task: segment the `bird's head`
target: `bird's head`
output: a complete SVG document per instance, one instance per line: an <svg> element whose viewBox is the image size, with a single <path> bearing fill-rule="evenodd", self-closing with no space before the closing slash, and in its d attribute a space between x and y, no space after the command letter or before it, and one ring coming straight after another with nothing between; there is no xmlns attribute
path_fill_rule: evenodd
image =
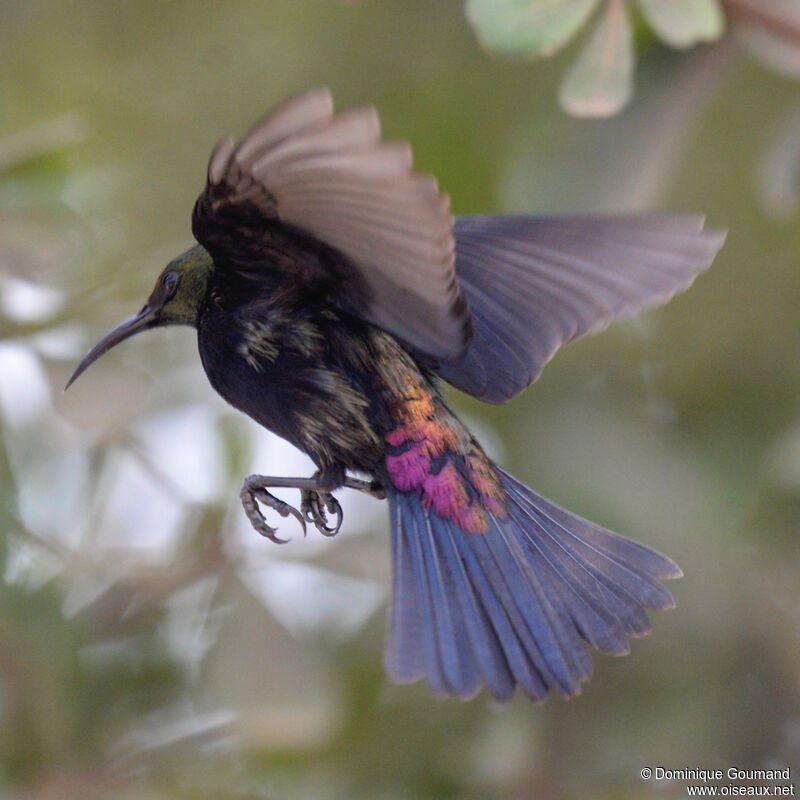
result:
<svg viewBox="0 0 800 800"><path fill-rule="evenodd" d="M174 324L196 325L201 306L207 294L209 279L213 269L213 263L207 251L198 245L171 261L160 275L150 296L140 311L120 324L99 341L82 360L67 383L67 389L77 377L102 355L119 343L144 330L156 327Z"/></svg>

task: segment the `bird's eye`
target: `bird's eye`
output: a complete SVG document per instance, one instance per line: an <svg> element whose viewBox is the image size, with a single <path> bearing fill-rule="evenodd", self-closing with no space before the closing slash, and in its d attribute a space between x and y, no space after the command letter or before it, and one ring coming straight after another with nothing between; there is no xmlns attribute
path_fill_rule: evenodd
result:
<svg viewBox="0 0 800 800"><path fill-rule="evenodd" d="M163 286L170 296L176 291L179 280L178 273L171 271L164 276L162 283Z"/></svg>

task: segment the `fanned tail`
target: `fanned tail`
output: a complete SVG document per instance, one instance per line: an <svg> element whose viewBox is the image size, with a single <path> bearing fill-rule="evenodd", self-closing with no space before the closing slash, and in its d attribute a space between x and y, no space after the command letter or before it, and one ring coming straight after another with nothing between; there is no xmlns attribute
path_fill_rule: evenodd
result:
<svg viewBox="0 0 800 800"><path fill-rule="evenodd" d="M651 630L645 609L666 609L675 605L672 596L658 581L682 576L678 566L663 555L572 514L540 496L494 464L507 498L508 514L504 519L490 514L486 533L469 533L425 506L417 493L389 487L394 585L390 636L385 655L386 668L393 681L404 683L427 677L436 692L467 698L476 694L484 683L498 701L512 697L516 684L535 701L542 701L550 690L566 697L580 692L581 682L591 677L592 663L584 641L608 654L619 655L629 652L628 636L643 636Z"/></svg>

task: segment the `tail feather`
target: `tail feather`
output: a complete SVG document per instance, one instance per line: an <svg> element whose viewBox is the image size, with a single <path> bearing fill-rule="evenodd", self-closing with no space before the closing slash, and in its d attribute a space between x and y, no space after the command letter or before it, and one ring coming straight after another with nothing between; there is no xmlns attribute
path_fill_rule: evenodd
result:
<svg viewBox="0 0 800 800"><path fill-rule="evenodd" d="M581 682L591 677L592 665L585 641L606 653L618 655L629 651L628 636L644 636L651 628L644 608L663 609L675 605L671 596L658 580L682 575L673 561L650 549L581 518L543 498L495 466L508 500L508 518L491 517L486 533L468 533L423 505L417 494L389 487L394 563L394 592L391 629L385 660L390 677L399 682L411 682L426 676L436 692L467 698L477 693L483 683L498 700L510 699L516 684L535 701L543 701L550 690L566 697L580 692Z"/></svg>
<svg viewBox="0 0 800 800"><path fill-rule="evenodd" d="M582 637L602 651L610 654L621 655L629 652L628 635L643 635L649 632L649 622L641 604L619 581L615 581L579 552L582 540L575 542L576 547L571 547L572 532L562 524L556 522L549 516L544 518L546 525L520 504L515 496L510 501L522 519L527 518L535 534L524 531L525 538L535 557L543 561L553 589L559 594ZM605 559L613 568L614 562L600 552L600 559ZM631 573L635 583L638 577Z"/></svg>
<svg viewBox="0 0 800 800"><path fill-rule="evenodd" d="M479 690L474 652L470 647L466 623L468 616L460 611L455 576L450 568L441 542L436 542L428 519L417 520L416 541L412 543L411 550L418 573L424 576L420 586L428 592L426 599L433 605L429 626L437 632L433 646L429 646L428 661L437 675L436 690L471 696Z"/></svg>
<svg viewBox="0 0 800 800"><path fill-rule="evenodd" d="M481 686L480 675L486 681L493 695L503 698L510 698L513 693L515 684L501 640L504 629L504 619L492 605L491 601L486 605L482 600L479 584L470 578L470 562L459 551L460 532L445 525L441 535L442 551L454 576L460 610L466 621L470 649L474 654L474 660L478 669L472 680L471 691L459 695L465 698L477 693Z"/></svg>
<svg viewBox="0 0 800 800"><path fill-rule="evenodd" d="M392 628L386 654L386 660L393 678L402 683L415 681L427 675L433 688L442 693L453 693L463 697L474 696L480 689L480 674L493 675L499 665L505 665L502 647L484 609L477 598L447 529L441 529L436 537L426 513L412 513L421 509L404 508L402 503L393 508L393 531L403 530L405 535L392 537L395 575L395 598L392 611ZM493 684L493 689L508 696L513 692L513 682Z"/></svg>
<svg viewBox="0 0 800 800"><path fill-rule="evenodd" d="M526 538L532 547L543 549L551 559L551 567L562 567L573 579L566 584L571 591L581 587L597 607L605 609L616 616L627 634L637 636L645 635L650 629L643 607L661 610L674 606L673 597L656 579L678 577L681 571L672 561L651 550L572 515L544 498L539 498L537 507L525 495L529 490L506 473L501 473L512 503L540 534L538 538L526 529ZM632 549L630 545L635 546L634 555L642 559L643 563L619 553Z"/></svg>
<svg viewBox="0 0 800 800"><path fill-rule="evenodd" d="M517 533L506 525L495 523L479 541L462 540L464 544L476 550L483 567L490 563L497 570L492 572L490 582L510 618L514 632L525 654L544 685L565 696L573 694L579 690L581 680L590 676L581 669L580 658L582 647L578 647L559 597L547 591L540 564L524 555ZM517 675L521 687L527 688Z"/></svg>

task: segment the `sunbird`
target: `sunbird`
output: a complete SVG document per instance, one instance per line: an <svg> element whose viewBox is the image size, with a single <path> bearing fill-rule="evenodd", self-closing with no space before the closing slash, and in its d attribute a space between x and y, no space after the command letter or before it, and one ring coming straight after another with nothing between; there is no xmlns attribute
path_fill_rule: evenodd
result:
<svg viewBox="0 0 800 800"><path fill-rule="evenodd" d="M230 404L309 455L318 469L311 478L249 476L240 497L253 528L276 543L283 541L262 514L261 505L333 536L342 524L341 506L331 492L346 487L389 499L393 584L391 618L384 660L389 677L400 684L426 678L436 693L470 698L485 685L494 698L507 701L517 688L539 703L552 691L565 697L577 694L593 669L587 642L606 654L627 654L630 640L651 630L645 609L667 609L675 602L660 580L681 577L681 569L666 556L558 507L494 464L442 395L442 381L489 404L505 403L533 382L560 345L604 328L613 320L665 302L711 264L726 235L706 228L703 216L652 214L612 216L454 216L434 177L414 172L409 144L381 139L379 117L373 107L335 113L330 91L319 88L287 101L254 126L238 144L228 136L211 153L205 187L194 205L191 228L198 244L167 264L143 308L104 337L80 362L67 386L106 351L140 331L176 324L195 326L202 365L213 388ZM299 510L269 493L275 487L300 489Z"/></svg>

